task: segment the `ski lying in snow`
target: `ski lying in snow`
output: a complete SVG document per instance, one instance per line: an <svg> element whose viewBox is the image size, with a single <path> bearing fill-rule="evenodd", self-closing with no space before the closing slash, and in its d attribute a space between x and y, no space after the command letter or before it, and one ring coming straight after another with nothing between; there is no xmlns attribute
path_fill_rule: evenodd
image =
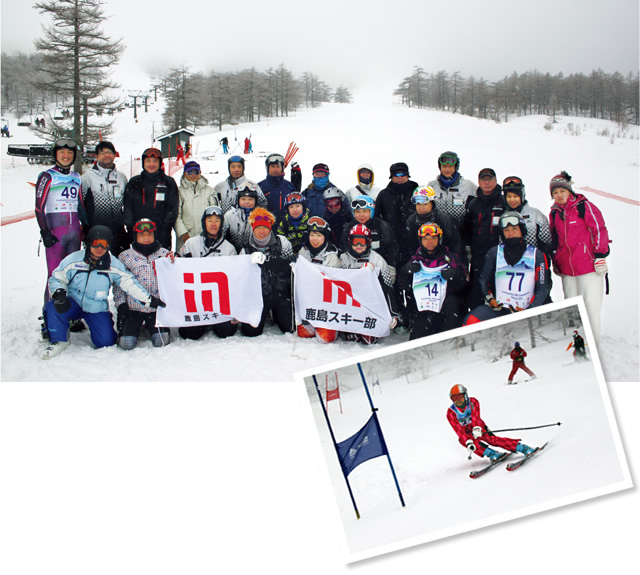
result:
<svg viewBox="0 0 640 575"><path fill-rule="evenodd" d="M481 476L491 470L496 466L501 463L506 459L513 454L510 452L504 452L499 458L483 468L470 472L470 478L476 478Z"/></svg>
<svg viewBox="0 0 640 575"><path fill-rule="evenodd" d="M507 465L507 471L512 471L519 468L523 465L529 460L533 457L541 452L546 446L547 442L546 441L543 445L537 448L530 454L518 460Z"/></svg>

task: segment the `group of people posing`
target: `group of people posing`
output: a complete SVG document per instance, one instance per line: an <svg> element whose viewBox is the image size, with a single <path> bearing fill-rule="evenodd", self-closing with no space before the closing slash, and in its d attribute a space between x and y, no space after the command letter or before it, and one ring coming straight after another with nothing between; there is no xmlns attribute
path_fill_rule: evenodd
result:
<svg viewBox="0 0 640 575"><path fill-rule="evenodd" d="M63 138L53 144L54 167L40 174L36 187L36 214L47 256L48 275L42 331L49 344L42 357L53 357L68 345L70 331L85 329L85 319L95 346L113 345L132 350L143 325L149 330L154 347L170 343L169 329L155 327L155 310L161 305L153 261L162 257L213 257L250 254L252 263L261 266L263 313L258 327L232 321L211 327L218 337L229 337L239 329L244 336L260 336L269 317L282 330L329 343L338 339L338 331L314 327L304 320L296 325L293 307L291 263L300 257L327 267L355 269L367 266L376 270L392 319L391 328L407 331L413 339L550 302L551 269L561 278L565 297L583 294L594 333L597 339L610 239L600 211L582 195L575 192L570 175L564 172L552 178L548 189L554 202L548 218L527 202L523 179L512 175L499 184L493 168L480 170L477 185L460 175L460 160L456 152L444 152L437 160L439 175L425 186L412 181L406 162L391 164L388 183L383 189L374 183L374 167L365 163L357 168L357 184L344 192L331 182L329 165L320 162L312 168L312 181L303 189L299 166L295 165L290 181L285 179L285 160L281 154L270 154L265 160L266 178L259 182L248 181L242 156L228 157L228 178L211 187L196 160L186 162L179 184L164 173L162 152L152 147L142 153L142 172L128 180L115 166L116 149L111 142L100 142L96 148L97 162L81 176L72 170L77 148L75 142ZM180 327L181 338L199 339L208 327ZM116 331L109 311L108 298L111 285L117 310ZM343 333L343 338L374 344L376 337Z"/></svg>

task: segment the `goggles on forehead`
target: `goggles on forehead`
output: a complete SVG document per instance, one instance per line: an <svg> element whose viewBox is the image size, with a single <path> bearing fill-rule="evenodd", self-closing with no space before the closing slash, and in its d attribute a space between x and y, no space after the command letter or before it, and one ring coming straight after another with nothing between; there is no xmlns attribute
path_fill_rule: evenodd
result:
<svg viewBox="0 0 640 575"><path fill-rule="evenodd" d="M158 159L162 159L162 155L160 151L158 149L154 148L150 148L144 151L143 156L146 157L154 157Z"/></svg>
<svg viewBox="0 0 640 575"><path fill-rule="evenodd" d="M267 165L276 164L284 164L285 160L283 156L278 154L273 154L268 157L266 161Z"/></svg>
<svg viewBox="0 0 640 575"><path fill-rule="evenodd" d="M502 229L503 229L510 225L516 227L514 226L519 226L520 222L520 219L516 216L504 216L500 218L499 224Z"/></svg>
<svg viewBox="0 0 640 575"><path fill-rule="evenodd" d="M270 223L268 227L271 227L271 220L268 216L258 215L254 218L254 222L262 222L262 221Z"/></svg>
<svg viewBox="0 0 640 575"><path fill-rule="evenodd" d="M210 206L205 209L204 213L204 217L215 215L219 217L222 217L223 213L222 209L218 206Z"/></svg>
<svg viewBox="0 0 640 575"><path fill-rule="evenodd" d="M509 177L505 179L503 183L503 187L522 187L523 185L522 179L518 177Z"/></svg>
<svg viewBox="0 0 640 575"><path fill-rule="evenodd" d="M323 230L328 228L328 223L323 219L317 216L314 216L308 220L308 225L311 230L318 229L323 229Z"/></svg>
<svg viewBox="0 0 640 575"><path fill-rule="evenodd" d="M418 229L418 234L420 237L431 236L441 236L443 232L439 226L435 224L424 224Z"/></svg>
<svg viewBox="0 0 640 575"><path fill-rule="evenodd" d="M155 232L156 226L153 221L147 220L149 221L141 221L137 222L134 226L134 231L139 233L146 232Z"/></svg>
<svg viewBox="0 0 640 575"><path fill-rule="evenodd" d="M287 195L285 199L285 202L289 204L293 202L302 202L303 200L302 195L299 193L295 192Z"/></svg>
<svg viewBox="0 0 640 575"><path fill-rule="evenodd" d="M76 149L77 145L75 141L71 139L67 138L61 138L57 140L56 140L54 145L58 148L63 148Z"/></svg>
<svg viewBox="0 0 640 575"><path fill-rule="evenodd" d="M109 242L105 239L93 239L91 242L91 247L100 247L106 250L109 248Z"/></svg>

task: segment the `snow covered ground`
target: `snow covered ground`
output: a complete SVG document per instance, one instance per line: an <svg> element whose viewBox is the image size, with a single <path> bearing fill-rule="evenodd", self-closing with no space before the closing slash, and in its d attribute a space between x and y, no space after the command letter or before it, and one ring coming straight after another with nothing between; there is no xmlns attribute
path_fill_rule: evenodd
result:
<svg viewBox="0 0 640 575"><path fill-rule="evenodd" d="M292 139L301 148L295 158L302 167L304 184L309 183L311 165L321 161L331 166L331 180L344 190L353 185L358 164L370 162L376 171L376 182L384 187L388 179L388 166L395 161L407 161L414 181L425 183L437 175L436 158L445 149L457 150L462 159L461 172L473 181L481 167L493 166L500 181L507 175L518 174L525 180L527 197L531 204L546 212L550 204L547 181L563 168L573 175L578 186L586 186L639 200L638 126L623 131L611 122L579 118L563 118L551 131L545 130L546 116L512 117L506 125L442 112L409 109L393 103L383 91L355 93L355 104L328 104L316 109L302 109L288 118L274 118L251 124L228 127L221 132L213 128L197 130L192 150L212 185L229 175L217 141L224 135L229 136L232 151L239 152L238 144L251 134L255 153L246 158L246 175L257 182L265 177L264 154L275 151L284 152ZM343 342L325 347L313 341L303 341L271 327L257 341L238 337L221 342L211 333L199 342L185 342L176 337L168 348L156 351L146 339L131 353L115 349L91 350L87 333L72 335L72 346L45 367L39 359L43 346L39 339L39 321L46 269L43 255L38 259L37 226L33 219L2 226L2 379L19 381L68 380L133 381L143 379L158 381L280 381L290 379L293 372L361 352L361 345ZM607 381L639 381L639 311L637 294L639 231L638 206L591 194L591 198L603 212L613 239L609 261L611 292L604 302L601 351ZM6 145L38 141L28 130L11 121L12 139L2 139L2 218L31 210L35 201L32 186L42 168L6 155ZM161 134L161 111L159 103L135 122L130 108L117 116L114 141L121 156L119 167L127 173L155 135ZM202 357L217 351L215 369L203 369ZM378 345L386 346L405 341L408 337L395 335ZM552 294L555 300L562 299L561 287L557 281ZM247 362L260 349L261 362ZM579 126L580 137L569 135ZM614 136L598 135L606 129Z"/></svg>
<svg viewBox="0 0 640 575"><path fill-rule="evenodd" d="M543 341L529 351L526 363L538 378L531 381L521 370L515 378L517 385L505 385L512 364L508 357L495 362L495 327L482 329L473 353L470 346L458 347L456 337L429 345L410 343L361 363L406 505L403 509L385 456L362 463L348 476L361 519L357 520L311 376L304 379L346 540L348 557L353 560L458 533L632 486L607 391L597 361L575 364L565 351L568 335L557 322L538 329ZM483 420L494 430L559 423L563 425L528 431L503 432L497 435L519 438L532 447L550 441L544 452L521 470L506 474L503 465L486 476L472 481L468 473L487 464L475 456L470 462L445 417L449 404L448 391L455 382L467 385L470 395L479 399ZM324 399L327 374L329 390L335 387L336 373L341 391L342 414L337 400L328 401L329 416L337 442L345 440L361 428L372 413L356 363L342 362L315 375ZM512 337L528 342L527 322L513 322ZM408 364L412 367L409 374L401 373Z"/></svg>

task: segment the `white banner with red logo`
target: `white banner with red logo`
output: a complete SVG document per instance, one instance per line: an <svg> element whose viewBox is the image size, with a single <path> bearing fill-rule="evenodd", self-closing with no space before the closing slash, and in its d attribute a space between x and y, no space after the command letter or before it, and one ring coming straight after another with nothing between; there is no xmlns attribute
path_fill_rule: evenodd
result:
<svg viewBox="0 0 640 575"><path fill-rule="evenodd" d="M294 268L295 279L294 286L295 313L297 322L306 321L313 326L351 333L355 333L377 337L384 337L390 334L391 315L376 272L369 267L358 269L346 269L332 268L314 264L303 258L298 258Z"/></svg>
<svg viewBox="0 0 640 575"><path fill-rule="evenodd" d="M229 321L234 318L240 322L249 324L255 327L259 324L263 307L260 266L250 262L250 255L237 256L192 258L176 258L173 264L167 257L155 261L160 297L166 304L165 308L158 308L156 318L157 325L167 327L188 327L200 325L209 325Z"/></svg>

